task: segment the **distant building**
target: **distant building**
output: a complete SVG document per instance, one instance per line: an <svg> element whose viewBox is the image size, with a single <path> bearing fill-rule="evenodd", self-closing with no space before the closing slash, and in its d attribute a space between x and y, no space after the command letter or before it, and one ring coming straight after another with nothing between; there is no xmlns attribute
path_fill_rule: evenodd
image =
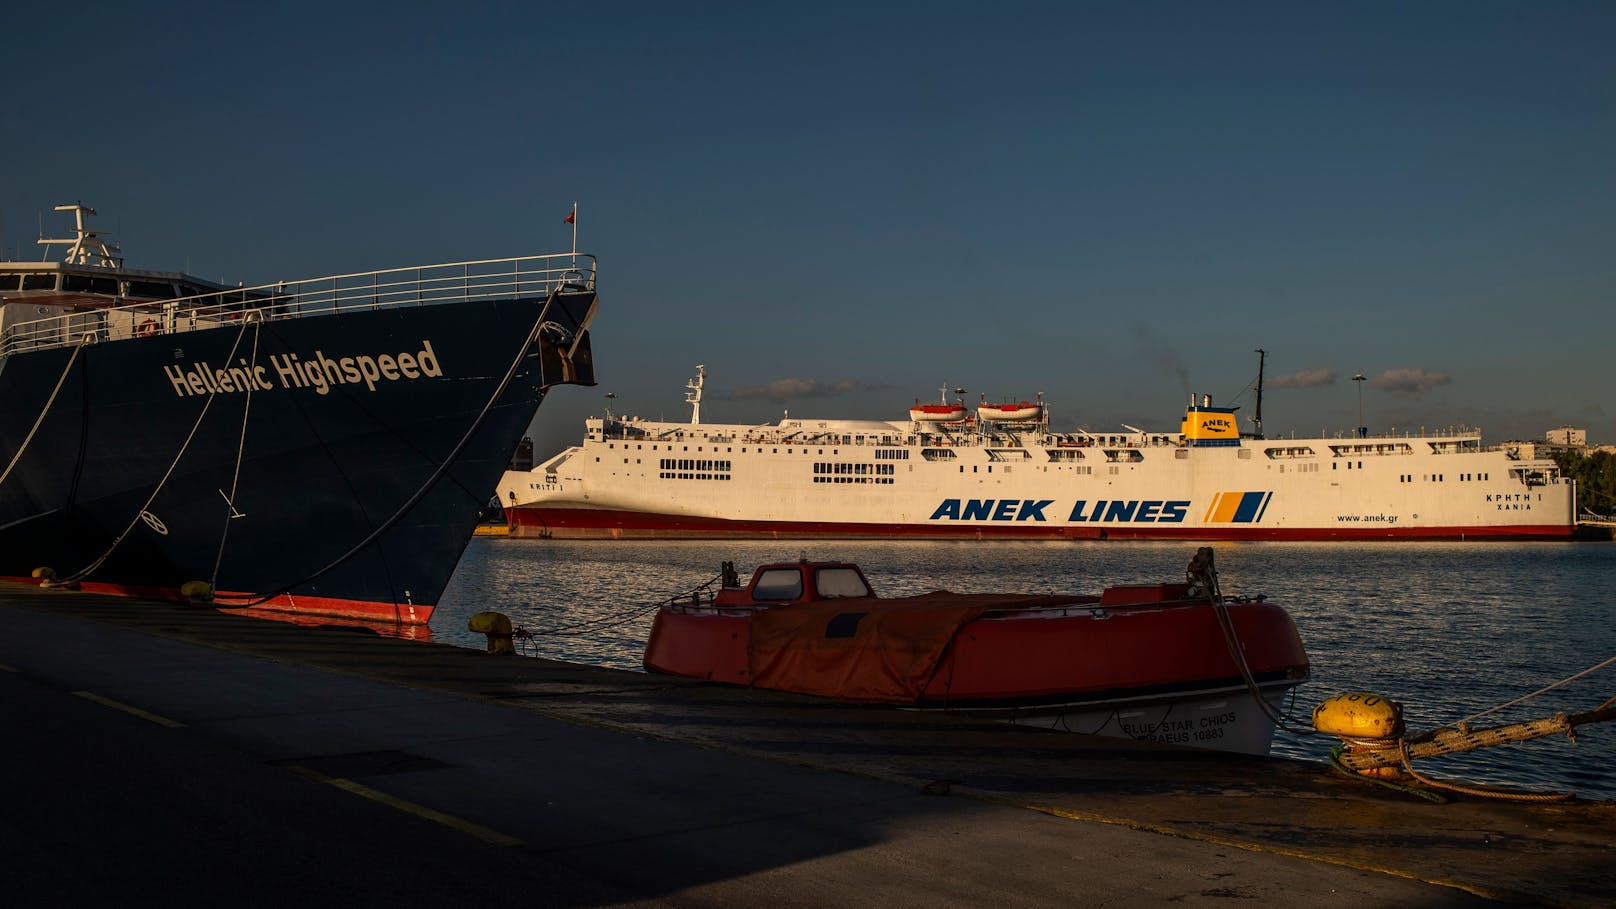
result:
<svg viewBox="0 0 1616 909"><path fill-rule="evenodd" d="M1564 426L1559 428L1548 430L1546 434L1546 440L1549 445L1563 448L1575 448L1582 449L1587 447L1586 430Z"/></svg>
<svg viewBox="0 0 1616 909"><path fill-rule="evenodd" d="M1587 444L1587 434L1585 429L1563 426L1558 428L1547 430L1543 441L1510 441L1503 443L1503 447L1522 459L1550 458L1556 451L1571 451L1585 455L1597 450L1609 450L1616 451L1616 446L1601 446L1591 450Z"/></svg>

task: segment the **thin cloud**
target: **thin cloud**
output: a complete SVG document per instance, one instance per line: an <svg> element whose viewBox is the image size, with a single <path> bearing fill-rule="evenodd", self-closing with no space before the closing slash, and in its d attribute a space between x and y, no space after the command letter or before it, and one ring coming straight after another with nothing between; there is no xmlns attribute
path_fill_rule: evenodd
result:
<svg viewBox="0 0 1616 909"><path fill-rule="evenodd" d="M1335 383L1337 374L1334 370L1324 369L1300 370L1289 375L1279 376L1267 381L1270 386L1278 388L1309 388L1326 386Z"/></svg>
<svg viewBox="0 0 1616 909"><path fill-rule="evenodd" d="M830 398L837 397L872 387L849 378L831 384L809 379L786 378L774 381L766 385L739 389L724 396L732 400L759 399L781 401L808 398Z"/></svg>
<svg viewBox="0 0 1616 909"><path fill-rule="evenodd" d="M1451 379L1447 374L1415 368L1388 370L1371 381L1372 386L1382 390L1404 394L1418 394L1449 383Z"/></svg>
<svg viewBox="0 0 1616 909"><path fill-rule="evenodd" d="M1190 386L1189 373L1176 351L1168 347L1165 342L1160 340L1150 328L1142 324L1135 324L1133 328L1134 340L1138 354L1146 362L1154 366L1161 371L1170 371L1176 376L1184 394L1190 394Z"/></svg>

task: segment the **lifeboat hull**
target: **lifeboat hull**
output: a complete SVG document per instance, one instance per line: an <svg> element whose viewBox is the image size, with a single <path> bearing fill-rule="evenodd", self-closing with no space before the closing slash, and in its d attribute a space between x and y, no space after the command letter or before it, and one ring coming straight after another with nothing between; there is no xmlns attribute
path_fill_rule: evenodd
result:
<svg viewBox="0 0 1616 909"><path fill-rule="evenodd" d="M1206 602L1125 603L1112 606L1110 590L1105 598L1070 598L1071 602L1020 609L994 608L948 632L935 663L915 669L893 666L895 652L923 649L875 632L848 662L837 663L826 638L850 636L880 610L908 611L911 626L919 598L887 600L867 599L773 607L669 606L657 614L644 658L647 670L710 681L828 695L845 700L949 711L1074 732L1118 736L1222 750L1267 754L1274 725L1258 704L1233 657L1216 608ZM1263 699L1274 705L1309 675L1305 651L1289 614L1277 604L1253 601L1223 604L1232 634ZM806 661L835 676L836 686L867 671L888 676L910 672L923 681L915 692L826 687L823 680L779 671L777 665L762 664L753 641L753 621L764 609L797 610L813 606L821 612L803 623L802 650L815 652ZM970 595L948 595L951 603L970 602Z"/></svg>
<svg viewBox="0 0 1616 909"><path fill-rule="evenodd" d="M910 419L916 422L958 422L967 418L967 411L962 407L935 405L923 405L909 409Z"/></svg>
<svg viewBox="0 0 1616 909"><path fill-rule="evenodd" d="M1041 415L1041 408L1037 405L1024 403L1019 405L980 405L977 411L980 418L985 421L1006 422L1017 422L1035 420Z"/></svg>

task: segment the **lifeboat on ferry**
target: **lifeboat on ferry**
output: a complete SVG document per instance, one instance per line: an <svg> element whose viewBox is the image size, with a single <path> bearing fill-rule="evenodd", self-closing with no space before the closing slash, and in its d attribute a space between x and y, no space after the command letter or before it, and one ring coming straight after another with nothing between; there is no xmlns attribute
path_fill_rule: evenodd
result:
<svg viewBox="0 0 1616 909"><path fill-rule="evenodd" d="M1097 595L937 592L906 598L878 598L857 565L838 561L764 564L744 587L726 563L726 585L711 597L666 604L657 613L643 659L647 670L676 676L814 695L849 702L947 711L1061 730L1266 755L1286 695L1309 677L1309 662L1292 619L1282 606L1264 599L1220 595L1208 548L1201 551L1185 583L1109 586Z"/></svg>
<svg viewBox="0 0 1616 909"><path fill-rule="evenodd" d="M1022 422L1035 420L1041 417L1043 408L1041 404L1023 401L1019 403L981 404L977 407L977 415L982 421L1001 422Z"/></svg>
<svg viewBox="0 0 1616 909"><path fill-rule="evenodd" d="M964 421L967 417L969 412L962 405L940 404L917 404L909 409L910 420L917 422L939 423Z"/></svg>

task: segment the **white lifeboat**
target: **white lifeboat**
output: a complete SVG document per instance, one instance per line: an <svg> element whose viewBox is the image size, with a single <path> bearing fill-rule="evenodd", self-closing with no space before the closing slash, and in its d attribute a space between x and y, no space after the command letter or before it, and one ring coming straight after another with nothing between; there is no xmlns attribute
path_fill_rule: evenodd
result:
<svg viewBox="0 0 1616 909"><path fill-rule="evenodd" d="M984 403L978 406L977 411L979 418L984 421L1004 422L1033 420L1039 418L1042 412L1042 404L1023 401L1019 403L990 404Z"/></svg>
<svg viewBox="0 0 1616 909"><path fill-rule="evenodd" d="M909 409L910 419L915 422L938 423L957 422L966 420L968 413L964 406L955 404L917 404Z"/></svg>

